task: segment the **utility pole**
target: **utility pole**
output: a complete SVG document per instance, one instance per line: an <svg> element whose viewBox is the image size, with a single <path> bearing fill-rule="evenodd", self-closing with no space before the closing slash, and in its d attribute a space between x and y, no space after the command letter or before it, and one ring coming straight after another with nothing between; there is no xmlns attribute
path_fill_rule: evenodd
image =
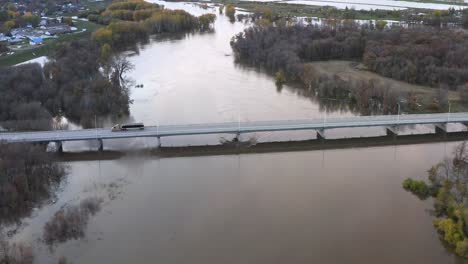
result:
<svg viewBox="0 0 468 264"><path fill-rule="evenodd" d="M240 133L240 112L238 112L238 136Z"/></svg>

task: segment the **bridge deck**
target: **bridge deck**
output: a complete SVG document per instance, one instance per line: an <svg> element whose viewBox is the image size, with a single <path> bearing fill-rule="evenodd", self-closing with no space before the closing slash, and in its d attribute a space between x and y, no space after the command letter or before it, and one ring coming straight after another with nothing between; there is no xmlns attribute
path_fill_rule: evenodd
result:
<svg viewBox="0 0 468 264"><path fill-rule="evenodd" d="M132 138L137 137L159 137L208 134L241 133L275 131L300 130L321 130L335 128L370 127L375 126L398 126L403 125L426 124L463 123L468 123L468 113L445 113L443 114L422 114L406 115L364 116L341 118L317 119L287 120L274 121L234 122L206 124L172 125L149 126L142 130L135 130L112 132L110 128L73 130L46 131L28 132L14 132L0 133L0 141L15 142L37 142L68 141L102 139Z"/></svg>

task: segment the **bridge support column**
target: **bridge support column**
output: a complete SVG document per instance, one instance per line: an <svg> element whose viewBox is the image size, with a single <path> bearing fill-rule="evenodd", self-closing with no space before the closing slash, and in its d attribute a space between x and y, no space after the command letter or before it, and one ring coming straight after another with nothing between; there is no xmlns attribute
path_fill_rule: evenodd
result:
<svg viewBox="0 0 468 264"><path fill-rule="evenodd" d="M441 124L435 124L435 132L436 134L441 135L445 137L446 137L447 132L447 128L445 123Z"/></svg>
<svg viewBox="0 0 468 264"><path fill-rule="evenodd" d="M61 153L63 153L63 146L61 141L55 141L56 151L56 152Z"/></svg>
<svg viewBox="0 0 468 264"><path fill-rule="evenodd" d="M396 138L398 135L398 127L394 126L390 126L392 127L386 127L386 134L389 138L390 137Z"/></svg>
<svg viewBox="0 0 468 264"><path fill-rule="evenodd" d="M237 132L235 137L233 138L233 142L240 142L240 134L241 133Z"/></svg>
<svg viewBox="0 0 468 264"><path fill-rule="evenodd" d="M103 151L104 150L103 147L103 140L102 139L98 139L98 151Z"/></svg>
<svg viewBox="0 0 468 264"><path fill-rule="evenodd" d="M322 129L318 129L317 131L316 129L317 135L317 140L324 141L326 140L325 131Z"/></svg>
<svg viewBox="0 0 468 264"><path fill-rule="evenodd" d="M161 148L161 143L162 145L161 140L161 139L158 135L157 138L157 143L158 149Z"/></svg>

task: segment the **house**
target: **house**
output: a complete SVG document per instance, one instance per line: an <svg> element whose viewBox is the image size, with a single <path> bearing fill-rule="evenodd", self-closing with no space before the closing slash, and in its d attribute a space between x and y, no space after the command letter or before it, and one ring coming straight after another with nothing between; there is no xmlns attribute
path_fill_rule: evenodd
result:
<svg viewBox="0 0 468 264"><path fill-rule="evenodd" d="M33 37L35 38L31 38L29 44L32 45L42 45L43 43L43 39L40 37Z"/></svg>
<svg viewBox="0 0 468 264"><path fill-rule="evenodd" d="M70 26L62 23L62 24L47 25L44 29L46 35L53 35L67 33L71 32L72 30Z"/></svg>

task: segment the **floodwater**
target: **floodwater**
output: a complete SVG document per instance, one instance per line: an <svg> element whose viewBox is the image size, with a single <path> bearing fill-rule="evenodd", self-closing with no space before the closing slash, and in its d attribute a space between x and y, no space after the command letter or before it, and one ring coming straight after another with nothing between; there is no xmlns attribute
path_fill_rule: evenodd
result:
<svg viewBox="0 0 468 264"><path fill-rule="evenodd" d="M466 8L466 6L462 5L438 3L428 3L413 1L387 0L319 0L283 0L279 1L273 0L264 0L261 2L267 2L271 1L290 4L312 5L315 6L331 6L335 7L339 9L352 8L358 10L369 10L373 9L390 10L398 10L410 8L432 9L437 10L448 10L449 8L462 9ZM246 1L255 1L253 0L243 0Z"/></svg>
<svg viewBox="0 0 468 264"><path fill-rule="evenodd" d="M38 263L51 263L60 256L65 256L74 263L192 263L196 264L239 263L354 263L358 264L391 263L464 263L443 247L432 224L431 201L422 201L402 189L401 182L407 177L424 178L429 167L442 159L445 153L450 153L456 143L433 144L336 150L158 159L141 156L128 156L116 161L69 162L71 172L60 193L58 202L41 209L31 218L16 239L26 241L37 241L41 236L44 223L63 204L77 204L81 198L98 196L106 199L103 208L89 223L85 239L71 241L54 248L52 253L38 242Z"/></svg>
<svg viewBox="0 0 468 264"><path fill-rule="evenodd" d="M432 224L432 200L422 201L402 189L401 183L406 177L425 178L427 169L451 153L457 143L429 144L336 150L172 158L158 158L141 154L129 154L117 160L67 162L70 173L63 183L54 202L35 210L31 217L27 218L12 240L33 244L37 263L55 263L62 255L74 263L191 263L195 264L242 263L288 263L292 264L313 263L370 263L464 263L443 247ZM131 112L134 119L149 124L167 124L299 118L346 117L354 114L347 111L323 111L317 101L302 94L299 89L287 86L278 92L271 75L234 64L229 44L230 38L247 26L238 22L230 24L225 16L218 16L214 33L192 34L169 39L161 37L142 47L139 54L129 58L136 65L131 77L144 88L133 88ZM102 210L90 219L84 239L73 240L48 249L41 241L44 223L59 209L66 205L78 204L82 199L97 196L104 200ZM219 141L219 136L163 139L163 144L171 145L204 143L209 144ZM283 133L254 135L262 140L283 139L311 136L312 132ZM155 143L144 140L105 142L105 148L116 148L137 144L150 145ZM164 3L169 8L183 8L197 15L217 10L204 10L185 3ZM383 132L376 130L330 131L329 136L348 136ZM408 129L406 133L433 129L423 126Z"/></svg>

